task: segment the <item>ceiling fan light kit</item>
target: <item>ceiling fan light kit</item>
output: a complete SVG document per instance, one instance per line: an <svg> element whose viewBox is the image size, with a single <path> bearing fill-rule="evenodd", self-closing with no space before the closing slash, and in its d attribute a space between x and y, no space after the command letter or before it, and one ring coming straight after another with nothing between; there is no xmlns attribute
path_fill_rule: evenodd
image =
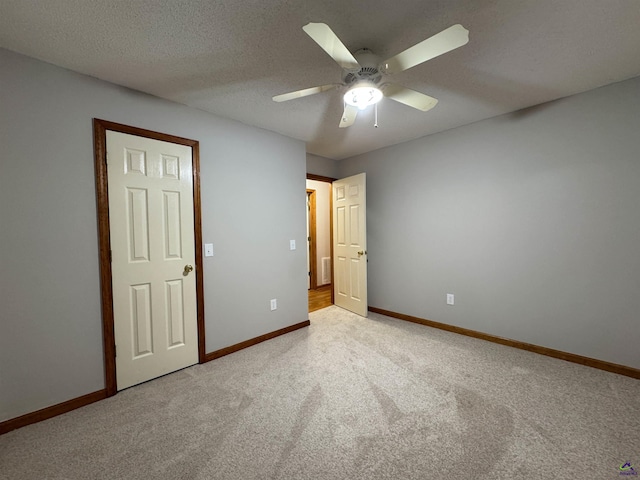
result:
<svg viewBox="0 0 640 480"><path fill-rule="evenodd" d="M383 76L401 72L466 44L469 40L469 32L461 24L454 25L427 39L380 63L374 54L366 48L356 51L354 57L333 31L325 23L309 23L302 28L343 70L343 83L314 87L274 96L272 100L279 102L291 100L342 87L348 88L344 96L344 110L339 124L340 128L349 127L354 123L358 113L371 105L376 105L376 119L375 124L377 128L377 103L385 97L421 111L427 111L435 107L438 101L432 97L396 84L383 83Z"/></svg>
<svg viewBox="0 0 640 480"><path fill-rule="evenodd" d="M374 84L363 81L357 83L346 92L344 96L344 100L346 104L356 107L360 110L364 110L368 106L378 103L382 99L383 95L382 91Z"/></svg>

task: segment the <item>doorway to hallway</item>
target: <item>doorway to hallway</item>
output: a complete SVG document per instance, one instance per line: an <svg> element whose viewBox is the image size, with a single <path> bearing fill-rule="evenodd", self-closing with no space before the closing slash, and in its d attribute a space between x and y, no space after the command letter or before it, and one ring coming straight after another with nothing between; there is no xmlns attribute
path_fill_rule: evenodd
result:
<svg viewBox="0 0 640 480"><path fill-rule="evenodd" d="M307 190L308 234L308 273L309 311L313 311L333 304L333 278L332 211L332 182L336 179L312 174L307 174L306 186ZM312 192L312 198L308 196Z"/></svg>

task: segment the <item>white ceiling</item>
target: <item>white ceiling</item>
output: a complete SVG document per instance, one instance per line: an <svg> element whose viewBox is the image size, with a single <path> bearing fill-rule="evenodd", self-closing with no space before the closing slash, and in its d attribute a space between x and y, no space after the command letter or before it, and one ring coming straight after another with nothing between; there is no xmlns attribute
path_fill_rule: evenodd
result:
<svg viewBox="0 0 640 480"><path fill-rule="evenodd" d="M335 159L341 159L640 75L640 0L629 0L337 0L2 0L0 7L0 46L82 73L306 141L309 153ZM365 46L385 59L458 22L471 31L468 45L394 76L392 81L440 99L436 108L424 113L384 98L379 105L379 128L374 129L371 106L350 128L338 129L343 105L340 91L336 90L283 103L272 102L271 96L299 89L341 81L341 68L301 29L308 22L326 22L352 52Z"/></svg>

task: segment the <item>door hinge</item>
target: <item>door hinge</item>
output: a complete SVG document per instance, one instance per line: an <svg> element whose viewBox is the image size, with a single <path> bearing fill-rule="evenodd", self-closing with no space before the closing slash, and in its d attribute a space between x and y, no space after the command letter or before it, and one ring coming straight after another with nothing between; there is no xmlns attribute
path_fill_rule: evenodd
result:
<svg viewBox="0 0 640 480"><path fill-rule="evenodd" d="M311 237L308 237L308 241L311 241Z"/></svg>
<svg viewBox="0 0 640 480"><path fill-rule="evenodd" d="M311 272L309 270L308 275L309 276L311 276Z"/></svg>

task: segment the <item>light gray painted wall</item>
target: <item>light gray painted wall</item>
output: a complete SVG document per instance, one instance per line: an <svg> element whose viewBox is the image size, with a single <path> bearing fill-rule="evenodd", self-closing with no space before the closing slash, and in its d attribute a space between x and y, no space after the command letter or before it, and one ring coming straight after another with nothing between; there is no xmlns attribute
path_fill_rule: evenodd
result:
<svg viewBox="0 0 640 480"><path fill-rule="evenodd" d="M340 177L366 171L368 183L369 302L372 306L638 368L640 364L640 77L547 104L370 153L340 162ZM445 305L445 293L455 293L456 306Z"/></svg>
<svg viewBox="0 0 640 480"><path fill-rule="evenodd" d="M215 257L204 259L204 277L207 351L213 351L308 319L304 204L306 165L304 143L64 70L2 49L0 52L0 323L0 422L104 388L95 185L93 161L92 117L99 118L199 140L201 157L202 211L203 240L214 244ZM278 298L278 311L268 311L270 298ZM296 239L299 249L290 252L289 239Z"/></svg>
<svg viewBox="0 0 640 480"><path fill-rule="evenodd" d="M332 178L337 178L338 167L339 161L334 160L308 153L306 155L307 173L309 173Z"/></svg>

